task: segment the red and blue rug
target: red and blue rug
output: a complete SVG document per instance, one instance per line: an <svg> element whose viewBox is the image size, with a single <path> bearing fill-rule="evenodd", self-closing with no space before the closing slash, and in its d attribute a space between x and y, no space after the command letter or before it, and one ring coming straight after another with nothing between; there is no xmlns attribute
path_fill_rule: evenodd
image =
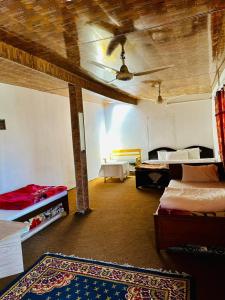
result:
<svg viewBox="0 0 225 300"><path fill-rule="evenodd" d="M142 269L95 261L55 254L46 254L40 258L38 262L27 271L20 276L4 291L0 295L0 300L17 300L21 299L28 300L90 300L94 299L107 300L124 300L188 300L192 299L191 288L191 278L187 275L178 274L147 269Z"/></svg>

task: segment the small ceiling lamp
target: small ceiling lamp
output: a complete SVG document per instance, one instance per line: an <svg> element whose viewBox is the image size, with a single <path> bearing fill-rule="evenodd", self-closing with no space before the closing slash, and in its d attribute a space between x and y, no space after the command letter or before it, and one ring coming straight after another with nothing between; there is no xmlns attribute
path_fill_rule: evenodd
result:
<svg viewBox="0 0 225 300"><path fill-rule="evenodd" d="M159 86L159 92L158 90L159 94L157 99L157 103L161 104L162 102L163 104L163 99L160 93L161 93L161 81L158 82Z"/></svg>

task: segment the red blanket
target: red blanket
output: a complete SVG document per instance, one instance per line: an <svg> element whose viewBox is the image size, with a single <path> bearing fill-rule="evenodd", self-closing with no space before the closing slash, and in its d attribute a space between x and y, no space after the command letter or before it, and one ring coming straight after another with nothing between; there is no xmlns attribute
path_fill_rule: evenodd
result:
<svg viewBox="0 0 225 300"><path fill-rule="evenodd" d="M25 208L41 201L42 200L52 196L68 189L67 188L66 186L42 186L31 184L17 190L0 195L0 209L13 210L21 210Z"/></svg>

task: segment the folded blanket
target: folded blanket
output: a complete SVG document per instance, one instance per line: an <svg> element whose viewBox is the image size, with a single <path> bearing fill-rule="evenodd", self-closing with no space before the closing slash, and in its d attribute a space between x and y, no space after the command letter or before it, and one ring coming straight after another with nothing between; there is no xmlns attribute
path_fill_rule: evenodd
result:
<svg viewBox="0 0 225 300"><path fill-rule="evenodd" d="M67 186L42 186L31 184L17 190L13 191L0 195L0 209L13 210L21 210L27 207L39 202L44 199L48 198L63 191L67 190Z"/></svg>
<svg viewBox="0 0 225 300"><path fill-rule="evenodd" d="M167 187L164 192L160 200L161 207L167 209L185 210L188 211L202 212L225 211L225 189L219 188L196 188L194 189L190 188L180 189Z"/></svg>

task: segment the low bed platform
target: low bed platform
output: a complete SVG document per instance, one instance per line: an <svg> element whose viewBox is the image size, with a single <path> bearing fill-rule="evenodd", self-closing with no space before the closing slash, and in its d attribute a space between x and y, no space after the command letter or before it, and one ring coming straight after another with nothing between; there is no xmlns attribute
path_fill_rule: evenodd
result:
<svg viewBox="0 0 225 300"><path fill-rule="evenodd" d="M20 210L16 210L0 209L0 220L16 221L21 222L27 222L32 219L44 213L49 212L54 209L56 209L53 215L45 218L45 220L33 228L26 232L22 236L22 241L27 239L55 221L65 215L69 213L68 196L67 191L62 191L39 202Z"/></svg>
<svg viewBox="0 0 225 300"><path fill-rule="evenodd" d="M171 247L176 247L188 245L204 246L208 247L212 246L219 247L225 247L225 212L221 211L219 213L215 212L202 213L182 210L170 209L164 209L160 205L154 215L156 248L159 250ZM184 183L177 180L172 180L168 186L172 188L210 188L225 189L225 182L203 183ZM175 178L178 178L177 171ZM219 168L221 168L220 164Z"/></svg>
<svg viewBox="0 0 225 300"><path fill-rule="evenodd" d="M187 244L206 246L220 246L225 247L225 217L217 217L184 215L160 214L158 209L154 215L155 228L156 246L157 250L165 249L169 247L182 246L189 245Z"/></svg>

